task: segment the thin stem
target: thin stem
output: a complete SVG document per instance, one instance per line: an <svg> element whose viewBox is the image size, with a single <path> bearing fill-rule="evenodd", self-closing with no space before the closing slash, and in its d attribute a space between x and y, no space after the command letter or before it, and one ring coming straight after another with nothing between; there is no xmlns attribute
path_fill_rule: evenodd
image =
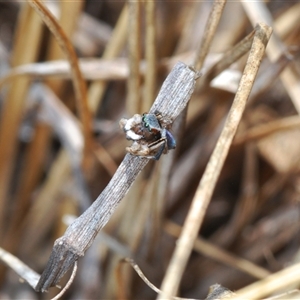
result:
<svg viewBox="0 0 300 300"><path fill-rule="evenodd" d="M4 229L8 225L3 223L6 216L7 202L11 183L10 183L15 166L17 146L19 142L19 136L20 125L23 114L23 110L28 89L30 83L30 79L22 76L13 80L9 88L1 111L0 129L0 217L0 237L2 240ZM12 58L11 59L13 67L35 61L39 52L42 35L42 27L38 17L26 3L22 8L17 29Z"/></svg>
<svg viewBox="0 0 300 300"><path fill-rule="evenodd" d="M234 140L233 145L238 145L255 140L257 140L265 137L271 134L281 131L288 130L300 127L300 120L299 116L290 116L292 117L288 117L273 121L266 124L260 125L258 125L248 130L242 135L238 137Z"/></svg>
<svg viewBox="0 0 300 300"><path fill-rule="evenodd" d="M224 7L226 3L226 0L215 0L206 25L205 32L203 36L203 38L199 46L199 50L198 50L193 64L196 70L198 70L202 68L203 64L208 52L211 45L212 40L214 36L221 17Z"/></svg>
<svg viewBox="0 0 300 300"><path fill-rule="evenodd" d="M155 1L145 1L146 15L146 42L145 53L147 65L147 71L145 75L145 82L144 97L142 105L142 111L144 112L148 111L154 101L154 97L156 88L156 45L155 41L156 37L155 24Z"/></svg>
<svg viewBox="0 0 300 300"><path fill-rule="evenodd" d="M273 19L271 14L266 5L263 1L250 1L242 0L241 2L243 6L248 17L252 24L256 24L258 22L267 22L271 26L273 26ZM280 76L280 78L299 115L300 113L300 102L299 98L300 90L299 78L295 74L291 66L288 66ZM267 50L267 54L270 60L273 62L283 53L287 51L286 46L275 32L275 33L270 42L270 44Z"/></svg>
<svg viewBox="0 0 300 300"><path fill-rule="evenodd" d="M36 11L53 34L57 41L60 46L66 55L69 61L71 68L76 101L78 112L82 123L86 149L91 149L91 117L88 109L87 100L87 95L86 86L79 68L78 61L75 51L73 47L65 33L55 18L47 8L38 0L28 0L28 2Z"/></svg>
<svg viewBox="0 0 300 300"><path fill-rule="evenodd" d="M128 19L128 5L125 5L120 15L111 37L108 43L105 48L104 52L101 59L112 59L118 56L118 55L123 48L126 40L127 27ZM103 80L99 80L92 82L89 88L88 92L89 106L93 114L95 114L102 101L104 93L106 89L107 83ZM105 67L99 68L105 71L106 75L109 68ZM121 73L119 69L117 73Z"/></svg>
<svg viewBox="0 0 300 300"><path fill-rule="evenodd" d="M204 74L201 80L201 85L200 87L198 86L199 89L206 85L206 83L210 81L236 61L250 50L253 39L255 32L255 30L254 30L232 48L225 52L220 60L214 65L210 68L206 74Z"/></svg>
<svg viewBox="0 0 300 300"><path fill-rule="evenodd" d="M128 80L127 108L127 112L131 115L138 112L141 113L140 100L140 72L139 67L141 55L140 44L140 0L129 0L128 4L129 6L129 26L128 37L129 59L129 64L130 72Z"/></svg>
<svg viewBox="0 0 300 300"><path fill-rule="evenodd" d="M162 289L167 296L170 297L176 294L179 286L180 281L200 228L202 223L216 183L229 150L229 148L235 134L243 113L261 61L264 54L266 45L271 35L271 28L263 24L258 24L249 57L241 79L240 84L220 137L212 154L196 192L186 219L183 228L182 232L172 257L162 284ZM162 299L160 296L158 299Z"/></svg>
<svg viewBox="0 0 300 300"><path fill-rule="evenodd" d="M266 296L280 290L284 289L299 283L300 271L300 264L298 263L278 272L271 275L264 279L249 285L237 291L235 296L232 297L231 300L256 299L262 299Z"/></svg>

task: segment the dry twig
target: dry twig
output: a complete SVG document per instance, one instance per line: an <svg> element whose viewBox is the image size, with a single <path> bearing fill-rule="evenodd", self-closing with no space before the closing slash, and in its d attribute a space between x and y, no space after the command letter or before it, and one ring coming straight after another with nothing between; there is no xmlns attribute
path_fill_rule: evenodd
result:
<svg viewBox="0 0 300 300"><path fill-rule="evenodd" d="M230 145L235 134L243 113L248 98L256 76L261 61L265 51L266 45L271 35L272 29L268 26L264 24L260 24L256 27L256 31L247 63L231 108L220 137L208 163L195 195L187 217L185 221L181 235L178 240L177 245L172 257L165 277L162 285L162 289L167 297L171 297L172 295L176 294L179 284L181 278L194 244L211 198L213 190L228 152Z"/></svg>
<svg viewBox="0 0 300 300"><path fill-rule="evenodd" d="M40 16L45 23L51 31L62 49L65 53L69 61L71 69L75 93L77 107L81 120L83 128L83 133L85 141L85 145L86 149L91 149L91 119L87 103L87 97L86 86L79 68L77 56L73 47L68 38L65 34L63 30L55 18L51 13L44 5L40 0L28 0L28 2L35 10Z"/></svg>
<svg viewBox="0 0 300 300"><path fill-rule="evenodd" d="M50 286L55 286L66 272L90 246L97 234L106 223L119 203L128 191L137 176L143 168L148 163L148 159L138 157L127 154L110 182L104 190L90 207L87 211L86 211L69 226L64 236L56 240L53 250L47 265L36 287L36 291L46 291ZM173 120L177 117L187 104L192 94L198 74L183 63L177 63L165 81L149 113L160 111L167 120Z"/></svg>

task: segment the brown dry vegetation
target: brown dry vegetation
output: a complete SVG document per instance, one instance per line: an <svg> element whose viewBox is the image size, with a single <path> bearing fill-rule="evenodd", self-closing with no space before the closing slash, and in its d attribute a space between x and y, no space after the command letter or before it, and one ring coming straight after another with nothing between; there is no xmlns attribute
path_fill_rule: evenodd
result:
<svg viewBox="0 0 300 300"><path fill-rule="evenodd" d="M188 264L178 262L185 271L177 275L181 283L177 294L182 297L200 299L207 297L209 286L218 283L234 292L245 287L243 299L260 299L283 293L280 299L300 299L298 293L284 294L299 288L300 227L300 128L300 63L299 59L300 35L300 1L234 1L226 4L207 54L199 45L210 34L205 30L212 7L212 2L166 1L129 1L129 10L124 1L62 0L44 2L58 19L66 38L64 51L57 43L58 35L50 31L35 10L25 1L0 1L0 227L0 246L40 273L45 269L54 241L63 235L70 222L88 208L109 182L125 155L125 148L129 145L118 125L121 118L149 111L163 81L178 60L201 68L203 77L199 79L186 113L175 122L172 131L177 139L177 148L156 162L150 161L135 181L130 190L83 258L79 259L77 275L63 299L154 299L158 295L143 282L130 265L120 261L125 257L132 257L150 281L157 287L171 283L165 275L192 202L198 201L199 183L222 130L249 54L233 62L219 77L207 70L229 50L250 33L258 22L265 22L274 29L245 110L223 166L212 196L203 207L204 221L199 214L200 231L196 225L189 236L193 251L186 249ZM52 287L47 294L37 293L25 283L19 282L19 276L2 264L0 268L0 299L49 299L60 291ZM64 286L71 273L67 274L60 283ZM211 294L207 299L221 298ZM193 234L198 236L193 246ZM77 55L72 54L72 43ZM80 70L76 67L78 58Z"/></svg>

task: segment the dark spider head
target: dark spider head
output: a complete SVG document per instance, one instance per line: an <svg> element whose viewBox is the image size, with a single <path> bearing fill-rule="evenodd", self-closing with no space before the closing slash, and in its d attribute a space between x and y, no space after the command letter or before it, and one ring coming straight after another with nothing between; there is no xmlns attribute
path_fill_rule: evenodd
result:
<svg viewBox="0 0 300 300"><path fill-rule="evenodd" d="M154 132L154 133L158 132L162 130L162 128L155 114L148 114L144 113L142 117L142 125L150 131L148 132Z"/></svg>
<svg viewBox="0 0 300 300"><path fill-rule="evenodd" d="M148 141L153 141L161 138L162 127L161 127L160 123L157 118L155 114L148 114L144 113L142 117L142 127L144 138Z"/></svg>

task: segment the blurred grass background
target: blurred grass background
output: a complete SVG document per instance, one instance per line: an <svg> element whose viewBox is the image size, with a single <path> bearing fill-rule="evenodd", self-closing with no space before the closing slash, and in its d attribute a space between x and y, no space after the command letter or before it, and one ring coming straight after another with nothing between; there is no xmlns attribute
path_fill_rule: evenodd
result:
<svg viewBox="0 0 300 300"><path fill-rule="evenodd" d="M44 1L46 5L57 18L76 51L87 87L88 116L91 120L90 139L85 135L66 57L53 36L36 13L26 2L12 1L0 1L0 101L1 108L0 131L0 246L14 254L38 272L43 271L55 240L62 235L70 221L91 204L82 195L82 189L86 188L92 199L96 198L108 182L124 156L127 143L118 125L120 118L148 111L166 75L177 61L191 63L202 37L212 2L128 1L100 1ZM281 45L280 50L270 47L267 58L263 61L254 90L218 182L195 248L181 282L180 295L184 297L205 298L210 284L219 283L233 291L299 260L300 230L299 201L300 187L299 166L300 141L299 116L299 86L300 2L266 1L264 6L274 23L275 34ZM64 299L153 299L157 296L134 272L130 266L119 265L120 258L130 255L134 258L150 281L159 287L191 201L208 159L218 137L235 93L238 81L245 64L246 56L233 64L222 76L197 88L188 107L185 126L176 122L172 128L179 147L157 162L149 163L104 229L79 264L78 275ZM255 5L237 2L227 3L203 70L203 74L226 51L252 31L251 14L260 14ZM47 299L56 294L58 289L53 289L46 295L38 295L24 284L19 283L17 274L0 265L0 297L4 299ZM75 168L78 157L83 159L82 171L86 180L77 179L81 169ZM252 263L243 268L240 257ZM89 139L88 151L83 144Z"/></svg>

